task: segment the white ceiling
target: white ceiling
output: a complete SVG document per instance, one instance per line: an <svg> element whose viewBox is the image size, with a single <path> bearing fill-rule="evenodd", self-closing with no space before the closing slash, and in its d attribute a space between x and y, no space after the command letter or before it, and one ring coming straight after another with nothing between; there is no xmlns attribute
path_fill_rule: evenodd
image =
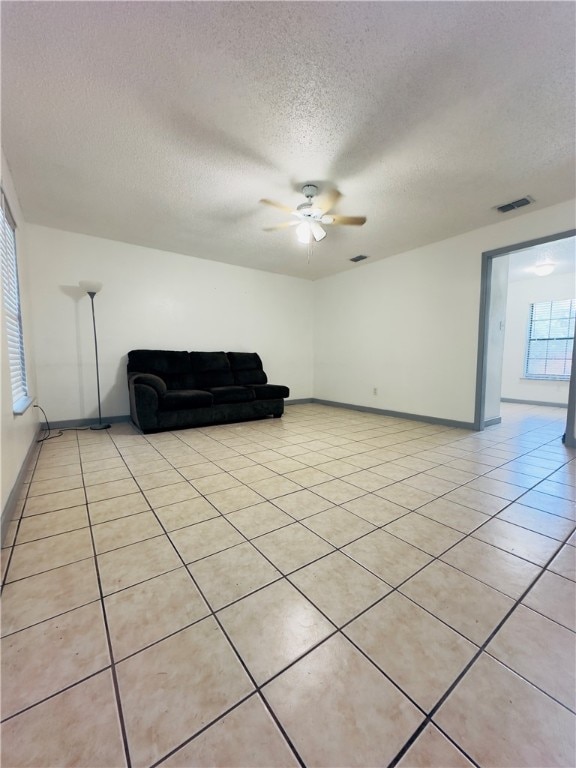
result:
<svg viewBox="0 0 576 768"><path fill-rule="evenodd" d="M575 197L574 2L6 2L2 6L2 55L3 145L27 221L249 267L312 278L361 267L348 261L359 253L376 260L503 219L492 207L529 194L536 204L506 216L513 217ZM336 212L369 217L365 227L333 227L307 263L306 247L297 244L293 230L265 233L262 228L285 220L283 213L257 203L264 196L295 206L305 200L295 190L307 180L331 182L343 193Z"/></svg>

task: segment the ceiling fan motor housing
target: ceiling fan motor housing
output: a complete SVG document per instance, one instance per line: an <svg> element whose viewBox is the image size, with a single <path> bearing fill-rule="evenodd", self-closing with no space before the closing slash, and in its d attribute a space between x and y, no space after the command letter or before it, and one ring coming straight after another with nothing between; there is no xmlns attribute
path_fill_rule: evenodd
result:
<svg viewBox="0 0 576 768"><path fill-rule="evenodd" d="M322 210L319 208L314 206L310 199L307 203L303 203L297 207L296 211L298 215L302 218L312 219L316 220L320 220L322 216Z"/></svg>

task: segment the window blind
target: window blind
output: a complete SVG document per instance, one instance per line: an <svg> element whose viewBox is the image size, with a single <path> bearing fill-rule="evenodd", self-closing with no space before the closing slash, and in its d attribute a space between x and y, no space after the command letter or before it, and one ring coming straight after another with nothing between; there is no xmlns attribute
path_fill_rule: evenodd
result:
<svg viewBox="0 0 576 768"><path fill-rule="evenodd" d="M11 378L11 382L13 406L28 395L27 386L19 287L15 235L16 226L3 191L0 191L1 201L0 240L0 250L2 270L2 287L8 350L8 361Z"/></svg>
<svg viewBox="0 0 576 768"><path fill-rule="evenodd" d="M525 375L528 378L568 380L570 376L575 323L576 301L571 299L532 303L530 309Z"/></svg>

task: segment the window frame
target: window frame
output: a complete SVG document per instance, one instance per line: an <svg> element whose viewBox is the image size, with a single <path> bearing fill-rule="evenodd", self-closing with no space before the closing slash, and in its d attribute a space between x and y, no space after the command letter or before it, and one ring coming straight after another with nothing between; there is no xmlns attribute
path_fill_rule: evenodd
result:
<svg viewBox="0 0 576 768"><path fill-rule="evenodd" d="M574 330L570 328L570 322L573 318L576 308L576 299L572 298L564 299L551 299L543 301L530 302L529 306L524 363L524 378L533 381L569 381L572 359L572 350L574 342ZM533 354L531 357L531 343L538 342L546 342L546 353L542 360L546 363L550 360L554 360L548 354L550 342L559 341L566 342L566 354L564 368L569 371L563 374L547 373L539 374L529 373L529 363L537 358ZM540 337L534 334L534 325L539 320L535 316L535 308L539 306L550 305L549 323L554 319L561 320L569 320L568 336L556 336L550 335ZM568 302L568 317L552 318L554 305Z"/></svg>
<svg viewBox="0 0 576 768"><path fill-rule="evenodd" d="M11 381L12 410L15 415L22 415L33 401L29 394L22 317L22 309L18 268L16 233L16 223L9 206L4 190L0 188L0 207L2 214L0 218L0 259L2 267L2 305L8 355L8 365Z"/></svg>

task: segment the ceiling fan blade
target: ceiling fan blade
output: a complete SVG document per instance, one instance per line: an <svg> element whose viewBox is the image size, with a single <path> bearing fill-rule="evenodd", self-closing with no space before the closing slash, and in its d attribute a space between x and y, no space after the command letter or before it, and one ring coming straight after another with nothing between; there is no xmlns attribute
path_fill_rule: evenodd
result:
<svg viewBox="0 0 576 768"><path fill-rule="evenodd" d="M263 231L272 231L281 230L290 227L298 225L300 222L297 220L291 221L282 223L271 227L263 228Z"/></svg>
<svg viewBox="0 0 576 768"><path fill-rule="evenodd" d="M258 202L266 204L289 213L292 213L293 209L281 203L267 199L262 199Z"/></svg>
<svg viewBox="0 0 576 768"><path fill-rule="evenodd" d="M353 216L331 215L325 218L328 219L332 219L332 221L323 221L321 222L327 224L346 225L355 225L360 226L366 223L366 217L360 216Z"/></svg>
<svg viewBox="0 0 576 768"><path fill-rule="evenodd" d="M321 213L326 213L332 209L336 204L342 195L337 189L332 189L327 192L316 199L315 203L315 207L317 207L323 212Z"/></svg>

